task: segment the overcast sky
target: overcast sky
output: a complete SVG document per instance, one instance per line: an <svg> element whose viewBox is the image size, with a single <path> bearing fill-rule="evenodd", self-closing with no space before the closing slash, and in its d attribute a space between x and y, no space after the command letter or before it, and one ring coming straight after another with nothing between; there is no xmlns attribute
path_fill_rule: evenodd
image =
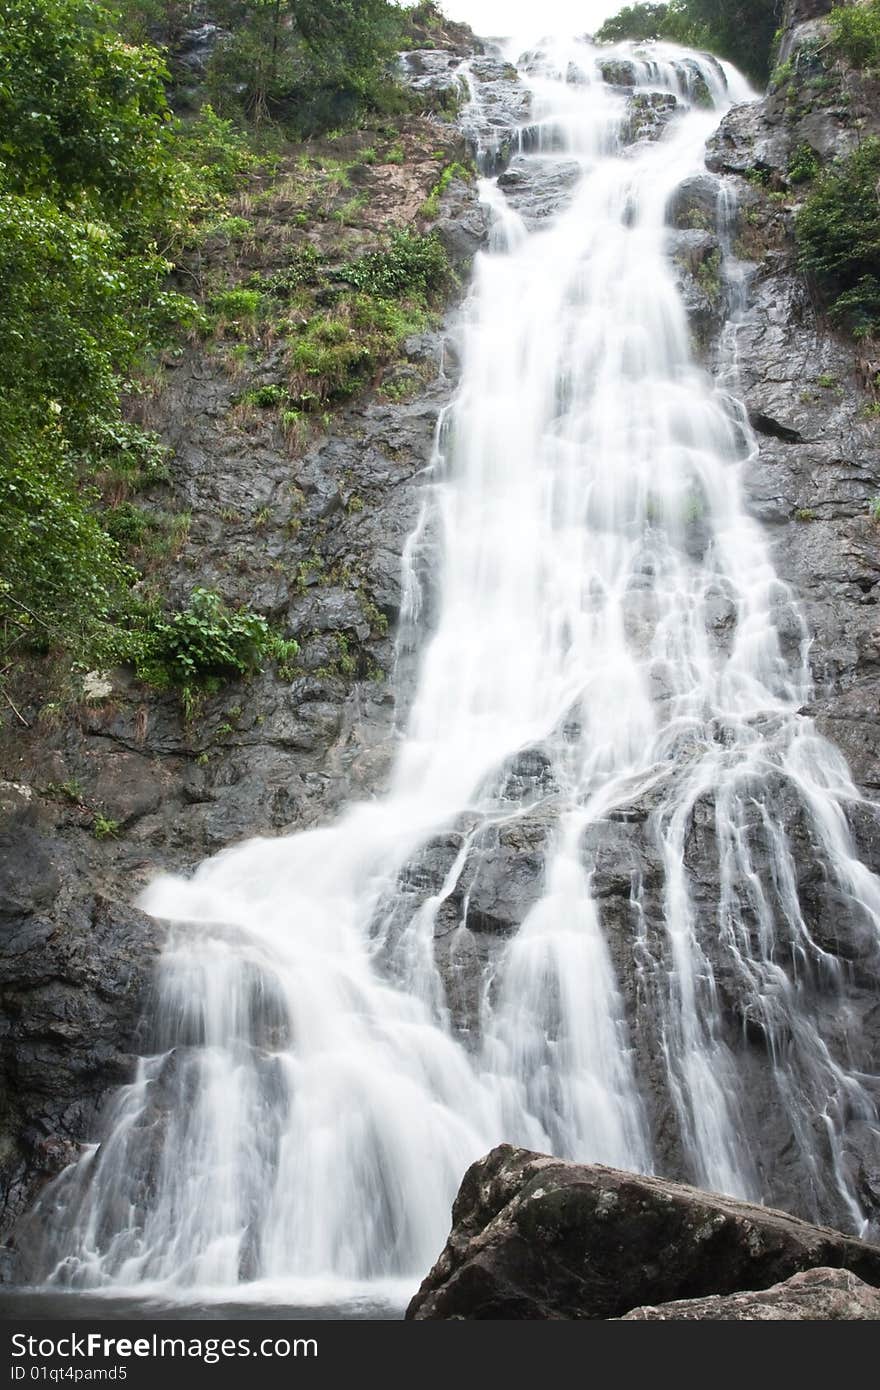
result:
<svg viewBox="0 0 880 1390"><path fill-rule="evenodd" d="M618 12L626 0L440 0L441 7L448 18L468 22L478 34L535 38L548 33L581 33L593 31L609 16Z"/></svg>

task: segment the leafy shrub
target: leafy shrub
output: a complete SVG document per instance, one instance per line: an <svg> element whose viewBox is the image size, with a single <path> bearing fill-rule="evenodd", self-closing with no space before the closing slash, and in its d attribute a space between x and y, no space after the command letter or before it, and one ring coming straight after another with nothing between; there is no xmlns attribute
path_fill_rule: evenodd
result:
<svg viewBox="0 0 880 1390"><path fill-rule="evenodd" d="M154 48L129 46L118 41L110 13L89 0L2 0L0 7L0 128L3 132L3 182L7 190L26 195L38 192L65 206L82 197L119 225L146 227L162 215L171 198L174 172L168 153L163 58Z"/></svg>
<svg viewBox="0 0 880 1390"><path fill-rule="evenodd" d="M246 392L243 398L246 402L263 408L268 408L282 405L288 397L286 391L282 386L275 384L267 384L252 389Z"/></svg>
<svg viewBox="0 0 880 1390"><path fill-rule="evenodd" d="M199 228L199 243L211 239L221 240L228 243L245 239L253 230L253 224L246 218L239 216L221 216L205 221Z"/></svg>
<svg viewBox="0 0 880 1390"><path fill-rule="evenodd" d="M251 289L235 288L220 291L213 295L210 302L211 311L221 321L244 325L253 325L262 314L265 307L264 297L260 291Z"/></svg>
<svg viewBox="0 0 880 1390"><path fill-rule="evenodd" d="M207 207L217 204L223 196L234 192L239 186L244 175L259 164L248 138L232 121L217 114L209 103L204 103L195 119L178 123L175 132L177 153L188 176L188 201Z"/></svg>
<svg viewBox="0 0 880 1390"><path fill-rule="evenodd" d="M284 639L272 631L265 617L248 609L230 609L216 592L197 587L191 596L188 607L167 618L158 618L146 635L137 665L139 674L154 685L216 690L224 680L254 673L270 658L284 665L290 662L298 650L297 642Z"/></svg>
<svg viewBox="0 0 880 1390"><path fill-rule="evenodd" d="M349 323L335 318L315 317L307 323L299 336L289 344L287 360L294 379L296 397L304 407L329 401L346 399L356 391L372 358L369 346L353 333Z"/></svg>
<svg viewBox="0 0 880 1390"><path fill-rule="evenodd" d="M810 145L805 143L801 145L791 158L787 171L788 179L791 184L798 184L811 181L816 178L820 170L820 165L817 155Z"/></svg>
<svg viewBox="0 0 880 1390"><path fill-rule="evenodd" d="M880 66L880 0L871 0L866 4L834 7L828 18L832 28L835 46L849 61L852 65L859 68Z"/></svg>
<svg viewBox="0 0 880 1390"><path fill-rule="evenodd" d="M320 278L321 257L317 249L309 243L297 251L286 267L270 275L259 279L259 283L264 292L281 299L288 298L303 286L314 285Z"/></svg>
<svg viewBox="0 0 880 1390"><path fill-rule="evenodd" d="M342 272L345 279L356 288L367 294L387 299L418 296L429 299L442 290L450 280L450 268L447 254L436 234L421 236L405 230L394 234L388 250L371 253L345 266Z"/></svg>
<svg viewBox="0 0 880 1390"><path fill-rule="evenodd" d="M831 320L850 329L856 337L866 337L880 325L880 200L877 189L880 178L880 138L870 137L848 157L837 160L820 175L796 220L795 228L801 269L811 274L828 303Z"/></svg>
<svg viewBox="0 0 880 1390"><path fill-rule="evenodd" d="M216 14L231 32L215 49L209 65L208 86L220 110L243 114L256 124L280 120L291 133L300 136L330 130L353 122L362 111L384 107L390 90L398 85L388 78L403 20L400 10L388 0L275 0L270 4L220 0Z"/></svg>
<svg viewBox="0 0 880 1390"><path fill-rule="evenodd" d="M107 513L104 524L108 534L123 545L136 546L141 544L155 527L155 523L151 514L143 508L128 502L124 502Z"/></svg>
<svg viewBox="0 0 880 1390"><path fill-rule="evenodd" d="M95 813L93 818L92 831L95 838L100 840L116 838L120 829L120 822L107 817L101 813Z"/></svg>
<svg viewBox="0 0 880 1390"><path fill-rule="evenodd" d="M182 318L194 319L193 301L166 290L169 262L155 247L171 245L175 228L186 220L184 191L190 178L174 151L174 128L164 94L164 64L158 52L121 43L112 14L90 0L0 0L0 504L5 522L0 562L0 650L17 658L26 648L51 647L95 666L127 639L126 615L135 574L122 560L120 545L103 524L100 502L109 480L119 492L159 478L165 469L165 453L152 436L121 418L121 399L136 368Z"/></svg>
<svg viewBox="0 0 880 1390"><path fill-rule="evenodd" d="M599 30L597 36L600 41L615 42L628 39L638 41L652 40L665 36L665 29L669 14L670 4L643 3L625 6L614 16L606 20Z"/></svg>

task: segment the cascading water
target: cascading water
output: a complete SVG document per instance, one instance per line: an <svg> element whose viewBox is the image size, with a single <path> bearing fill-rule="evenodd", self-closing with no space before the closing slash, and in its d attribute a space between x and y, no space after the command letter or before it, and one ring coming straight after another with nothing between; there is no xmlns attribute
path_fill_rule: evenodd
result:
<svg viewBox="0 0 880 1390"><path fill-rule="evenodd" d="M351 809L333 827L237 846L202 865L191 879L163 878L148 891L146 909L173 924L158 973L154 1050L114 1102L103 1141L53 1183L38 1207L44 1277L63 1286L227 1290L251 1280L342 1286L397 1278L411 1285L432 1265L448 1229L450 1204L467 1164L500 1140L647 1171L658 1165L658 1127L674 1131L678 1171L708 1188L766 1197L747 1080L732 1049L721 994L762 1041L804 1177L803 1209L864 1226L844 1139L845 1124L877 1125L866 1077L830 1047L807 996L814 985L836 997L842 966L815 942L799 902L792 826L805 823L829 883L875 930L880 921L880 886L856 858L844 813L859 798L841 758L799 712L809 695L808 640L793 597L775 574L767 541L742 504L739 466L755 445L732 394L733 356L715 384L693 361L686 315L666 253L665 207L680 181L701 169L703 144L729 102L749 96L738 76L709 59L664 46L631 61L636 93L671 118L659 139L625 143L633 103L597 69L610 52L583 42L531 55L523 70L535 104L515 165L527 188L565 173L562 204L551 217L521 217L493 178L482 185L495 225L464 312L463 383L440 429L422 520L408 547L403 641L421 641L420 674L387 794ZM467 938L467 872L488 836L540 825L543 863L518 932L484 961L476 1030L456 1025L434 949L438 922L452 901L462 901L449 949ZM595 883L604 834L650 843L653 880L636 866L625 888L628 934L608 933ZM453 849L430 892L413 896L410 871L437 838L453 830ZM717 849L714 882L695 881L687 853L697 823ZM662 1118L648 1099L648 1075L669 1101ZM511 779L511 769L531 759L539 774ZM440 575L426 574L441 534Z"/></svg>

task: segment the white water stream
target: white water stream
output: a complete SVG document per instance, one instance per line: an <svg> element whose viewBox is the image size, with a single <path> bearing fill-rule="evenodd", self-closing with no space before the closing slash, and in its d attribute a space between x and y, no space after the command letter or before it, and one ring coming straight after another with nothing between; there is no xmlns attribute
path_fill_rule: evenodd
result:
<svg viewBox="0 0 880 1390"><path fill-rule="evenodd" d="M754 445L741 408L694 363L686 317L666 251L665 206L678 183L702 168L704 143L729 104L750 95L736 73L700 58L687 79L684 52L664 47L639 67L639 90L676 92L681 108L659 140L623 146L626 96L599 80L595 49L582 42L528 64L542 146L517 162L526 175L552 158L579 163L579 180L558 215L532 228L519 218L494 180L482 188L495 219L491 249L478 257L465 317L462 386L439 435L423 520L407 551L405 631L424 642L418 684L388 792L321 830L240 845L203 864L190 880L165 877L148 890L146 909L174 924L159 970L156 1029L161 1048L117 1096L104 1141L58 1179L41 1203L52 1282L89 1288L232 1289L240 1283L333 1292L394 1279L412 1287L434 1262L448 1231L450 1205L467 1165L501 1140L650 1172L655 1146L629 1017L583 847L585 832L619 808L645 803L664 880L658 921L633 880L633 937L621 949L644 956L666 1088L690 1178L712 1189L761 1196L738 1074L720 1023L720 1004L684 854L694 806L709 798L719 857L711 922L769 1040L780 1103L817 1182L834 1190L856 1229L862 1216L841 1140L844 1118L877 1119L860 1077L836 1062L798 995L797 961L807 972L825 959L803 920L785 817L773 808L779 787L794 789L840 893L878 924L880 887L856 859L842 810L858 797L841 758L798 712L809 697L808 642L795 602L774 571L767 540L742 504L739 466ZM540 895L510 943L486 970L478 1041L452 1028L434 955L434 920L460 878L477 828L527 814L499 790L502 770L520 751L539 748L552 772L552 824ZM455 824L466 832L443 887L402 919L398 877L427 841ZM420 633L426 519L443 534L434 631ZM757 816L773 867L771 890L743 827ZM708 87L713 108L691 101L690 97Z"/></svg>

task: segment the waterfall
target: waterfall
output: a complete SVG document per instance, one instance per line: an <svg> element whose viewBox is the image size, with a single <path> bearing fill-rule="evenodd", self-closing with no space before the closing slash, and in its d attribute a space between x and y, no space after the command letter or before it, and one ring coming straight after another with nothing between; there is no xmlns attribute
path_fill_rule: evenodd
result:
<svg viewBox="0 0 880 1390"><path fill-rule="evenodd" d="M795 597L775 573L768 540L744 506L740 469L756 445L736 394L734 331L715 380L697 363L667 244L666 207L677 186L703 169L703 145L729 105L750 95L731 68L675 47L599 49L584 40L529 53L520 67L534 106L515 143L518 186L554 204L512 198L496 177L481 182L493 229L462 312L462 383L439 428L419 526L406 549L402 642L419 644L418 676L387 792L322 829L230 847L186 877L162 877L142 905L170 926L156 981L152 1049L105 1115L105 1136L48 1188L37 1209L42 1277L59 1286L180 1291L264 1284L345 1289L398 1280L411 1288L433 1263L448 1232L450 1205L467 1165L500 1140L640 1171L668 1170L710 1188L763 1200L772 1189L739 1038L756 1038L800 1168L804 1209L864 1230L864 1214L845 1139L846 1125L878 1126L875 1107L856 1060L831 1042L811 1001L818 989L845 1008L844 967L815 937L798 895L797 833L805 837L840 901L874 932L880 923L880 885L857 860L845 813L859 798L843 760L800 712L810 697L809 640ZM513 845L531 864L518 929L474 949L478 876L499 845ZM599 881L610 844L628 863L613 931ZM663 126L632 142L633 95ZM710 877L695 875L691 847L695 834L715 866ZM602 80L608 57L627 66L627 88ZM472 996L470 1014L450 998L456 979ZM464 120L479 129L478 94Z"/></svg>

